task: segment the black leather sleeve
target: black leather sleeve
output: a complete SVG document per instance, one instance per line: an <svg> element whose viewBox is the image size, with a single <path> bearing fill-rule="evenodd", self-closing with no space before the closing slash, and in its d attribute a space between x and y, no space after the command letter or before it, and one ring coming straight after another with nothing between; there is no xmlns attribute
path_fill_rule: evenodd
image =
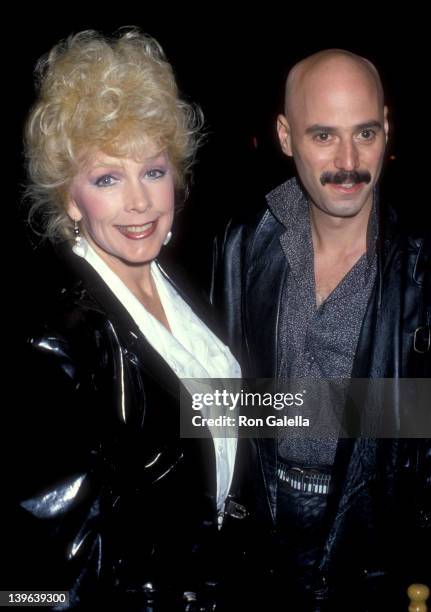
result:
<svg viewBox="0 0 431 612"><path fill-rule="evenodd" d="M81 321L69 321L69 330L66 325L61 332L55 324L42 326L23 343L19 361L19 382L10 398L7 415L3 422L7 440L1 449L6 455L2 463L3 519L1 524L2 538L2 588L23 589L70 590L71 600L79 600L79 594L88 583L96 584L101 581L109 551L104 542L104 533L110 530L102 516L109 516L102 509L110 506L111 494L109 484L112 480L109 452L105 449L105 433L101 413L104 403L97 391L101 381L91 354L96 350L94 335L87 333ZM77 359L78 341L85 349L86 359Z"/></svg>

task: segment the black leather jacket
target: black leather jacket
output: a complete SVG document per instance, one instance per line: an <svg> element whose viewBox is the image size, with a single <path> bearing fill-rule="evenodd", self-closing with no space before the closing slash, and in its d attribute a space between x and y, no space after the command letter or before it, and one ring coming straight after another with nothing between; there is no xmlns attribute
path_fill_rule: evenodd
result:
<svg viewBox="0 0 431 612"><path fill-rule="evenodd" d="M6 463L2 463L3 514L1 555L4 567L0 579L3 589L69 590L71 609L99 609L146 610L144 601L155 598L157 611L183 609L182 592L195 591L212 577L208 554L216 528L216 479L214 449L211 440L186 440L179 437L179 380L143 336L132 318L94 270L85 261L71 254L66 262L71 282L63 287L19 351L20 378L4 430L9 440ZM190 290L181 276L173 272L170 280L201 318L208 319L200 302L190 300ZM157 592L153 598L149 582Z"/></svg>
<svg viewBox="0 0 431 612"><path fill-rule="evenodd" d="M431 580L431 566L429 562L431 521L431 440L375 439L339 439L334 468L335 489L328 503L328 533L319 568L320 583L316 583L316 600L328 601L330 610L343 609L343 597L354 610L353 598L362 611L357 594L362 593L366 602L368 592L388 593L387 605L394 600L402 607L408 581ZM398 233L390 212L380 210L377 279L364 319L355 357L352 378L376 378L431 377L430 327L431 323L431 242L429 238L412 238ZM246 223L231 221L222 239L216 241L212 301L223 312L230 344L240 361L245 375L254 378L275 378L277 369L277 344L280 303L284 281L290 270L278 239L285 229L267 208L256 218ZM277 543L277 452L275 439L254 440L247 450L249 463L245 473L254 474L251 480L244 479L242 493L255 518L252 540L257 556L263 556L270 570L277 570L276 551L268 543L271 538ZM402 412L394 382L392 407L394 423Z"/></svg>

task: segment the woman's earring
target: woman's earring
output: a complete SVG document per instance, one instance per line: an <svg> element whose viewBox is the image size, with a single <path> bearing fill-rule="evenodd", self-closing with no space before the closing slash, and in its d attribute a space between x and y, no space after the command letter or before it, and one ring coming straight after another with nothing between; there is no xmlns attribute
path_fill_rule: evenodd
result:
<svg viewBox="0 0 431 612"><path fill-rule="evenodd" d="M163 244L165 247L170 241L172 236L172 232L170 231L169 231L166 236L165 241L164 240Z"/></svg>
<svg viewBox="0 0 431 612"><path fill-rule="evenodd" d="M74 220L74 231L75 241L75 245L79 245L81 241L80 232L79 228L78 221Z"/></svg>

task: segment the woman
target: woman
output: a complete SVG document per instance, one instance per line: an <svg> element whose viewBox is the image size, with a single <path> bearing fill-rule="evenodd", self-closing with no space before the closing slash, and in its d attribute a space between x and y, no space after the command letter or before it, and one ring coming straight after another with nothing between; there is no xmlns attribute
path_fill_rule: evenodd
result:
<svg viewBox="0 0 431 612"><path fill-rule="evenodd" d="M81 32L56 46L38 65L39 93L26 125L26 150L32 206L30 218L43 218L45 235L55 243L72 282L65 284L40 325L29 337L24 361L27 397L18 415L21 432L16 446L22 460L12 486L20 515L13 518L22 535L14 542L15 560L10 560L11 576L16 563L18 579L8 587L70 591L70 608L92 608L105 599L128 611L155 600L156 609L181 610L187 600L208 596L198 589L211 579L207 551L230 486L236 447L236 439L192 440L179 438L179 395L181 378L239 377L239 366L229 351L200 319L205 315L178 274L158 259L170 238L175 207L196 149L201 115L179 98L172 70L157 42L135 30L128 30L109 40L92 31Z"/></svg>

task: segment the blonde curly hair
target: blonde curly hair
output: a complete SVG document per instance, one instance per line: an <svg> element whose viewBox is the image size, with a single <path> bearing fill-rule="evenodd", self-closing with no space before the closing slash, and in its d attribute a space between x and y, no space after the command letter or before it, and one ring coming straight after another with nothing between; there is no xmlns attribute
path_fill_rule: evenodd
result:
<svg viewBox="0 0 431 612"><path fill-rule="evenodd" d="M80 169L96 151L103 150L106 154L121 157L125 156L137 159L150 146L166 151L173 169L177 189L183 189L198 146L203 120L201 109L180 99L172 68L156 40L134 28L122 29L117 37L108 38L92 30L80 32L59 43L47 54L40 59L36 65L37 99L28 117L25 128L25 149L29 182L26 193L31 202L29 221L33 227L36 219L42 227L42 235L53 241L73 238L73 226L66 209L70 183Z"/></svg>

